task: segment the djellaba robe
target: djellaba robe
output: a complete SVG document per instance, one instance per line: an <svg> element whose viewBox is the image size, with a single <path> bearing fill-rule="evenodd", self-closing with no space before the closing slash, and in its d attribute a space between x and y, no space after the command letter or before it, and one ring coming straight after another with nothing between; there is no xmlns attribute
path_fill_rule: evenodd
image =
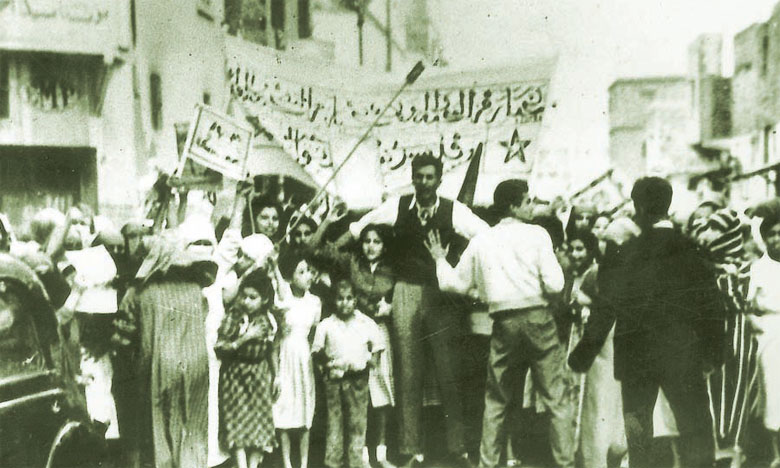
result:
<svg viewBox="0 0 780 468"><path fill-rule="evenodd" d="M137 393L136 447L143 467L149 464L161 468L206 466L208 450L208 401L209 375L208 356L205 337L205 321L208 309L201 290L213 282L217 265L208 260L195 258L185 252L173 242L161 241L152 251L136 277L136 285L129 289L120 307L122 324L116 328L130 336L128 341L133 348Z"/></svg>

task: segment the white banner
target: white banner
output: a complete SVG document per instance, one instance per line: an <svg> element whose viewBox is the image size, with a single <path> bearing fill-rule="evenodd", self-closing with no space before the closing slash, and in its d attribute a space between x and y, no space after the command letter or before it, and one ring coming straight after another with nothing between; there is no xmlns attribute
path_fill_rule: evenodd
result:
<svg viewBox="0 0 780 468"><path fill-rule="evenodd" d="M547 102L547 94L554 63L549 60L495 70L444 73L437 69L425 71L422 77L399 96L329 189L355 208L374 206L385 196L410 190L412 160L419 154L430 154L444 161L444 175L462 173L458 169L478 154L482 155L482 170L492 178L530 174L534 158L534 142L538 136ZM291 58L228 38L228 69L232 98L267 131L321 184L327 180L360 136L390 100L403 80L356 70L343 70L328 64Z"/></svg>

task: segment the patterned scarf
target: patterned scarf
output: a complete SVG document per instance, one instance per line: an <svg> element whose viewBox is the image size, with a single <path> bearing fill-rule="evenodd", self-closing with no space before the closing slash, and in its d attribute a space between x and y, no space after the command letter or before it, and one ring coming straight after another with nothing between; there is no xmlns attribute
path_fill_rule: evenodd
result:
<svg viewBox="0 0 780 468"><path fill-rule="evenodd" d="M745 226L736 212L730 209L724 208L694 222L691 231L691 235L697 244L709 257L717 273L717 285L732 312L740 312L745 309L747 290L749 279L750 263L744 245Z"/></svg>

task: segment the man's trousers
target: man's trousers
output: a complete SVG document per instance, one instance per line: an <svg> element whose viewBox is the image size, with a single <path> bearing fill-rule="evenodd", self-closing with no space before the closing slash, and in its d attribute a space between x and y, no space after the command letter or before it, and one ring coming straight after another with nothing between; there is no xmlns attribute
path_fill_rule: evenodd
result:
<svg viewBox="0 0 780 468"><path fill-rule="evenodd" d="M714 462L714 444L705 378L697 366L680 366L679 360L676 366L672 363L665 367L675 369L672 373L669 369L641 378L624 379L621 383L622 387L623 409L629 453L630 467L636 468L657 466L657 461L651 459L651 447L653 436L653 412L660 387L664 391L676 420L680 436L680 451L682 466L694 468L712 467Z"/></svg>
<svg viewBox="0 0 780 468"><path fill-rule="evenodd" d="M424 372L427 353L432 355L444 411L449 451L454 454L465 453L464 432L461 397L458 387L459 350L455 344L460 319L458 311L447 305L437 287L412 284L400 281L395 284L393 300L392 329L399 426L399 452L406 455L423 453L423 445L421 436L423 404Z"/></svg>
<svg viewBox="0 0 780 468"><path fill-rule="evenodd" d="M575 442L574 437L574 408L565 398L564 368L566 360L565 351L557 335L556 327L552 313L545 308L501 311L492 315L493 323L488 364L480 455L480 467L493 468L497 466L506 441L506 419L512 398L522 398L524 377L530 367L534 384L551 416L550 429L550 442L556 466L569 468L574 465Z"/></svg>

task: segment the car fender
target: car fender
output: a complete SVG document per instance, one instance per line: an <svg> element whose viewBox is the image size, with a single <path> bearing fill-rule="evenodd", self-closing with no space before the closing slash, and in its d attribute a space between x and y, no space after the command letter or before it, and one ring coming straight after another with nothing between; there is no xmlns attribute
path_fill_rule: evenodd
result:
<svg viewBox="0 0 780 468"><path fill-rule="evenodd" d="M52 443L47 459L46 468L54 468L78 466L90 467L99 465L105 454L105 439L99 434L95 425L77 421L69 421L60 428Z"/></svg>

